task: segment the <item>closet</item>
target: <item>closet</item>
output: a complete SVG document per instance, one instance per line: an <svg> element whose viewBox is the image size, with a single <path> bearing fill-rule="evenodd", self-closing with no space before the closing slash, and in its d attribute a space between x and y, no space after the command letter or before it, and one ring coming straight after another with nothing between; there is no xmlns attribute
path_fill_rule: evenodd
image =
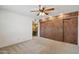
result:
<svg viewBox="0 0 79 59"><path fill-rule="evenodd" d="M70 43L77 44L78 38L77 39L78 35L78 12L69 12L71 13L67 13L63 14L63 17L60 17L60 15L56 16L52 16L51 18L49 17L45 19L44 18L45 21L42 20L44 19L41 19L40 24L40 36L43 37L48 38L54 40L65 42Z"/></svg>

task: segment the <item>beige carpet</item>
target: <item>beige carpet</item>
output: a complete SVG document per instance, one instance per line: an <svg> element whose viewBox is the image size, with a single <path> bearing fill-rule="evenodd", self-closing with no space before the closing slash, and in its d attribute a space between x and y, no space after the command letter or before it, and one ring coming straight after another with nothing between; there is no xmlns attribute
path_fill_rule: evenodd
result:
<svg viewBox="0 0 79 59"><path fill-rule="evenodd" d="M57 54L62 53L70 53L68 54L75 53L79 53L79 47L76 45L65 43L61 42L48 39L40 37L33 37L33 38L34 39L27 41L17 44L6 47L2 48L0 48L0 53L3 54L54 54L59 53Z"/></svg>

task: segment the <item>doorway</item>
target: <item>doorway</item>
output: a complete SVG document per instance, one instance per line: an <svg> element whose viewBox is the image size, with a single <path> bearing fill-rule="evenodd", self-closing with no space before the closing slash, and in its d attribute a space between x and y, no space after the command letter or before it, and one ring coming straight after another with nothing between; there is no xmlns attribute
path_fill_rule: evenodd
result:
<svg viewBox="0 0 79 59"><path fill-rule="evenodd" d="M32 21L32 36L38 36L38 23L34 21Z"/></svg>

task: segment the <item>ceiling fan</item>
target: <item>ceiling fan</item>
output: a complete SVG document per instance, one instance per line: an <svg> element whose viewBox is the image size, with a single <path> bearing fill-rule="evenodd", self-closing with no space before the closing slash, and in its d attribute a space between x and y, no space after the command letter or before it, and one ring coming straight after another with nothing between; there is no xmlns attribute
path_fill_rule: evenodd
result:
<svg viewBox="0 0 79 59"><path fill-rule="evenodd" d="M55 9L53 8L51 8L44 6L39 5L39 9L30 11L33 12L38 12L37 16L42 15L47 15Z"/></svg>

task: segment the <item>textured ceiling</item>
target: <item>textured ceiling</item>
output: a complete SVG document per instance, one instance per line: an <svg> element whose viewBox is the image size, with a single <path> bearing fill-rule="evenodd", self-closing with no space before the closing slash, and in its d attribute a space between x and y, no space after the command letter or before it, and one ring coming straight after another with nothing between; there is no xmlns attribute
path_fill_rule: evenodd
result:
<svg viewBox="0 0 79 59"><path fill-rule="evenodd" d="M39 8L38 7L38 5L0 5L0 9L2 9L13 12L24 15L30 17L34 19L37 19L41 17L42 16L36 16L37 13L33 13L29 11ZM49 7L54 7L55 9L50 15L54 16L59 14L62 13L66 12L79 11L79 5L45 5ZM46 17L46 16L45 15L45 17Z"/></svg>

